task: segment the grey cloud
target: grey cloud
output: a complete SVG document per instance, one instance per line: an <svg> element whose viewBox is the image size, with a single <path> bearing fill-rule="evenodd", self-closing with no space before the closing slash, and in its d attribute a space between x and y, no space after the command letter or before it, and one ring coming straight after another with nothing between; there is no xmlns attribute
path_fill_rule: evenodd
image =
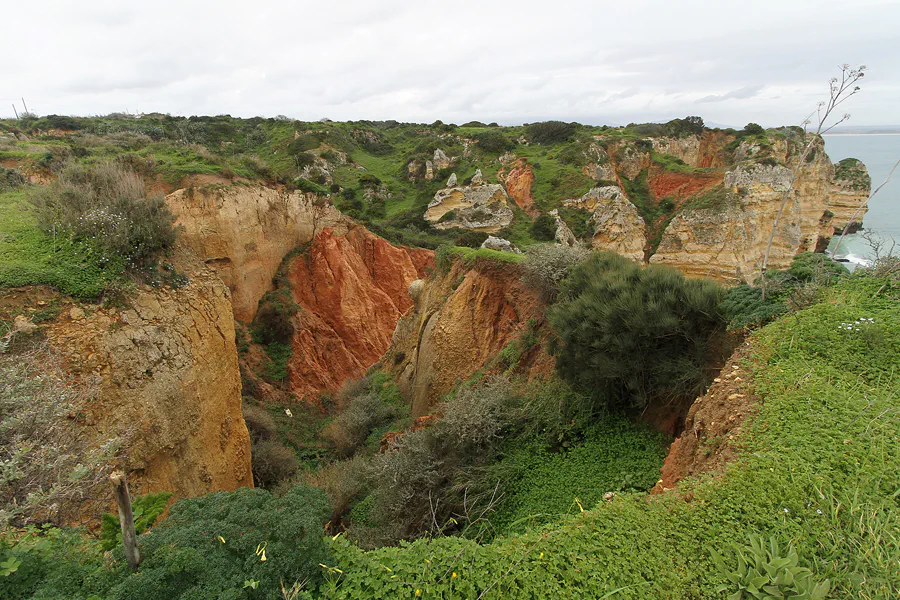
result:
<svg viewBox="0 0 900 600"><path fill-rule="evenodd" d="M212 11L206 3L160 0L152 5L124 4L110 0L73 4L67 0L44 0L38 4L32 24L6 29L0 41L0 97L25 96L39 113L95 114L127 107L178 114L228 113L239 116L287 114L308 119L394 118L400 120L462 122L474 119L512 123L549 118L606 123L659 120L699 113L708 122L741 124L752 121L768 125L799 122L827 92L826 83L841 62L863 62L871 67L861 94L848 103L848 110L871 124L897 122L895 107L900 101L900 49L895 42L900 5L870 1L848 13L842 0L758 0L752 13L712 0L686 0L686 4L641 0L617 4L577 0L555 4L525 0L515 5L495 0L461 0L457 4L348 0L329 2L260 0L250 6L236 0L221 0ZM12 116L11 107L0 107L0 116ZM640 35L629 25L640 19Z"/></svg>
<svg viewBox="0 0 900 600"><path fill-rule="evenodd" d="M709 95L699 99L695 102L701 103L716 102L720 102L731 99L747 99L755 97L762 91L765 86L761 84L750 85L739 88L722 95Z"/></svg>

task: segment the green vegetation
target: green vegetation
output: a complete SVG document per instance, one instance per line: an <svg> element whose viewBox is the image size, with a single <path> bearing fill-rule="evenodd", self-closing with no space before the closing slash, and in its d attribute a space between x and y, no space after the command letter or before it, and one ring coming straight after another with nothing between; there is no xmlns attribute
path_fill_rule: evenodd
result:
<svg viewBox="0 0 900 600"><path fill-rule="evenodd" d="M435 263L438 269L444 272L448 271L453 262L458 260L468 267L478 264L505 263L518 264L524 260L523 255L507 252L503 252L482 248L475 248L455 246L440 246L435 253Z"/></svg>
<svg viewBox="0 0 900 600"><path fill-rule="evenodd" d="M789 311L806 307L818 299L825 288L835 283L848 272L842 265L831 260L821 254L811 253L802 253L795 257L790 268L770 273L767 284L767 299L763 301L760 287L741 285L733 288L726 293L720 307L730 330L741 330L760 326Z"/></svg>
<svg viewBox="0 0 900 600"><path fill-rule="evenodd" d="M132 508L136 534L142 534L151 528L166 509L173 494L169 492L161 492L139 496L133 499ZM112 550L123 543L118 513L104 513L101 520L101 548L105 551Z"/></svg>
<svg viewBox="0 0 900 600"><path fill-rule="evenodd" d="M865 273L843 278L822 292L820 301L753 334L741 369L763 400L749 416L735 442L740 452L723 477L703 477L683 482L680 494L664 494L648 499L642 490L652 482L662 454L660 439L625 424L613 415L591 418L590 402L557 383L528 391L500 378L460 389L441 410L446 417L431 427L404 435L396 451L378 456L373 488L357 488L349 535L388 523L395 527L438 525L437 536L365 551L342 535L322 541L320 528L329 513L321 494L299 486L280 499L256 489L177 502L169 519L141 537L145 561L137 575L126 572L119 553L110 561L75 532L30 529L12 545L8 539L0 551L0 588L4 597L39 598L151 598L272 597L301 580L313 597L444 597L514 598L521 597L716 598L758 585L750 567L765 570L766 583L814 599L816 586L831 585L830 597L884 599L896 597L900 543L896 491L900 489L896 365L900 360L900 299L888 281ZM520 476L497 489L490 465L499 465ZM746 567L727 549L736 547L744 554ZM359 462L347 461L344 476ZM775 542L760 548L759 537ZM610 500L597 495L618 490ZM502 502L490 502L495 489Z"/></svg>
<svg viewBox="0 0 900 600"><path fill-rule="evenodd" d="M853 189L864 191L868 191L871 186L871 178L864 166L858 159L852 158L846 158L835 164L835 180L849 181Z"/></svg>
<svg viewBox="0 0 900 600"><path fill-rule="evenodd" d="M50 185L33 189L30 197L39 226L46 233L71 239L88 245L99 254L99 262L110 262L125 258L134 267L144 265L174 243L176 232L173 225L175 219L166 206L162 194L147 198L143 180L132 171L114 163L106 163L88 167L72 163L65 167Z"/></svg>
<svg viewBox="0 0 900 600"><path fill-rule="evenodd" d="M499 532L523 532L536 526L557 521L563 513L576 513L596 505L609 492L646 491L656 483L670 441L646 428L635 425L624 416L609 414L580 434L583 438L569 448L556 451L540 442L524 443L519 438L507 444L504 457L492 470L501 481L509 482L505 489L507 495L496 514L491 519L491 525Z"/></svg>
<svg viewBox="0 0 900 600"><path fill-rule="evenodd" d="M704 368L712 358L710 344L722 325L718 307L721 291L717 284L709 280L687 279L676 269L655 265L645 268L616 254L603 252L593 254L587 261L576 267L563 285L558 302L550 309L548 316L560 340L555 349L558 373L576 388L594 397L598 406L644 406L651 400L671 400L692 397L708 385L711 378Z"/></svg>
<svg viewBox="0 0 900 600"><path fill-rule="evenodd" d="M126 257L107 257L96 250L88 240L83 240L41 231L24 191L0 193L0 287L14 287L35 284L51 285L67 295L86 299L95 298L111 287L119 283L126 267Z"/></svg>

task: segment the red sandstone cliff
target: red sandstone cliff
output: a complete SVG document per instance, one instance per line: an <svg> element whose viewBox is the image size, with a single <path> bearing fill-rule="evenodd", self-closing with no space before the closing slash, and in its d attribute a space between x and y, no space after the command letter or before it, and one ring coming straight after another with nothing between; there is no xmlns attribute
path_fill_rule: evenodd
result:
<svg viewBox="0 0 900 600"><path fill-rule="evenodd" d="M392 332L401 316L413 304L406 290L413 281L424 276L426 268L433 264L433 253L427 250L396 247L360 226L341 236L328 227L314 239L309 251L295 258L288 268L288 279L293 290L294 301L302 307L295 317L295 334L293 340L293 354L288 364L290 389L300 397L338 388L348 379L361 377L371 365L377 362L390 345Z"/></svg>

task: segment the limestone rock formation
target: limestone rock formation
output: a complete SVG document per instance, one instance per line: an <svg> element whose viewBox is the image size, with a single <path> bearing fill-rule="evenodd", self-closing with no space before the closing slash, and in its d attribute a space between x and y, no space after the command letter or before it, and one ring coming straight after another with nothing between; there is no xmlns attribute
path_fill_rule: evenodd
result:
<svg viewBox="0 0 900 600"><path fill-rule="evenodd" d="M578 199L565 200L564 204L594 212L591 221L595 227L592 243L593 248L616 252L632 260L643 261L646 242L645 223L637 209L617 186L607 186L592 189Z"/></svg>
<svg viewBox="0 0 900 600"><path fill-rule="evenodd" d="M425 172L424 179L427 181L432 181L434 178L434 164L430 161L425 161Z"/></svg>
<svg viewBox="0 0 900 600"><path fill-rule="evenodd" d="M483 175L481 169L476 169L476 171L472 178L471 183L472 186L478 186L484 184Z"/></svg>
<svg viewBox="0 0 900 600"><path fill-rule="evenodd" d="M439 148L436 148L434 152L433 159L433 163L434 169L438 170L450 168L452 165L451 159L447 156L445 152Z"/></svg>
<svg viewBox="0 0 900 600"><path fill-rule="evenodd" d="M549 214L555 219L556 230L555 235L555 242L560 245L570 247L577 245L577 238L561 217L560 217L557 209L552 209Z"/></svg>
<svg viewBox="0 0 900 600"><path fill-rule="evenodd" d="M396 247L358 225L343 236L328 227L316 237L308 251L294 258L287 269L294 299L301 307L294 320L293 354L288 363L290 389L299 397L311 397L324 390L336 390L348 379L361 377L387 350L396 324L402 314L414 304L407 292L413 282L424 276L426 268L433 264L433 252L426 250Z"/></svg>
<svg viewBox="0 0 900 600"><path fill-rule="evenodd" d="M521 254L521 251L509 241L505 239L492 236L488 236L488 238L479 246L484 249L488 249L503 252L508 252L517 254Z"/></svg>
<svg viewBox="0 0 900 600"><path fill-rule="evenodd" d="M788 199L775 236L769 258L769 269L787 268L797 253L822 249L837 228L846 226L854 211L868 195L868 184L849 186L841 180L833 180L834 168L821 151L816 158L795 172L784 166L753 163L741 164L725 174L725 187L716 206L689 208L672 219L664 233L656 253L650 259L651 263L672 265L689 275L710 277L729 282L755 281L759 276L768 241L786 191ZM775 145L775 155L784 150Z"/></svg>
<svg viewBox="0 0 900 600"><path fill-rule="evenodd" d="M452 173L448 179L446 186L446 187L451 188L456 186L457 184L457 177L456 173Z"/></svg>
<svg viewBox="0 0 900 600"><path fill-rule="evenodd" d="M99 382L98 399L84 418L101 440L118 435L134 440L121 466L130 472L131 492L138 494L170 490L178 499L253 485L250 461L250 440L241 409L241 387L230 292L215 274L198 264L188 269L190 284L180 289L142 287L136 292L128 309L96 308L89 312L72 309L66 318L48 326L48 340L63 357L72 376L96 376Z"/></svg>
<svg viewBox="0 0 900 600"><path fill-rule="evenodd" d="M513 212L509 206L507 194L500 184L485 184L460 187L449 187L441 190L436 193L425 214L425 219L433 223L436 228L441 229L459 227L492 233L498 231L512 222Z"/></svg>
<svg viewBox="0 0 900 600"><path fill-rule="evenodd" d="M232 291L235 318L246 323L253 319L259 300L268 289L283 257L292 249L310 240L326 226L346 231L351 222L326 201L311 194L285 193L259 186L234 186L222 188L191 188L178 190L167 196L166 202L177 218L177 225L183 227L178 242L189 247L217 273Z"/></svg>

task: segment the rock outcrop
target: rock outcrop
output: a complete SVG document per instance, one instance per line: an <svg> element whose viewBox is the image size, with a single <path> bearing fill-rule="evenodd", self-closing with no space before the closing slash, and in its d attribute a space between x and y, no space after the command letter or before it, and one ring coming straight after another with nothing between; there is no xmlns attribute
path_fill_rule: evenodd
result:
<svg viewBox="0 0 900 600"><path fill-rule="evenodd" d="M388 349L394 329L401 316L414 303L407 293L410 283L424 276L426 268L433 264L433 252L426 250L396 247L358 225L344 235L328 228L317 235L308 251L294 258L288 266L287 275L295 302L301 307L294 320L293 354L288 363L290 389L299 397L311 397L324 390L336 390L348 379L361 377Z"/></svg>
<svg viewBox="0 0 900 600"><path fill-rule="evenodd" d="M121 436L132 441L121 466L129 471L132 491L136 494L164 491L174 492L176 499L253 485L250 461L250 442L241 407L241 387L230 293L218 277L200 264L188 269L179 262L179 270L187 269L191 283L180 289L141 287L125 309L97 308L87 311L76 307L46 329L49 342L62 356L73 377L92 376L99 382L98 399L83 418L100 439Z"/></svg>
<svg viewBox="0 0 900 600"><path fill-rule="evenodd" d="M245 323L253 319L259 300L267 290L284 256L294 248L311 240L316 233L327 227L345 230L351 223L328 202L311 194L285 193L259 186L234 185L229 187L180 189L167 196L166 202L177 218L177 224L183 228L179 238L180 243L189 247L216 272L231 290L235 318Z"/></svg>
<svg viewBox="0 0 900 600"><path fill-rule="evenodd" d="M496 251L513 253L517 254L521 254L521 251L509 241L505 239L493 236L490 236L479 246L483 249L488 249Z"/></svg>
<svg viewBox="0 0 900 600"><path fill-rule="evenodd" d="M381 364L396 377L404 396L411 399L413 416L418 417L430 413L443 394L448 393L458 381L467 379L484 366L517 335L523 331L529 318L542 319L543 306L535 292L522 284L519 269L507 263L502 265L482 264L470 270L458 261L447 274L416 285L410 291L416 297L415 308L404 315L393 334L393 343Z"/></svg>
<svg viewBox="0 0 900 600"><path fill-rule="evenodd" d="M673 218L664 232L657 250L650 258L651 263L672 265L688 275L709 277L730 282L754 281L759 277L769 238L786 193L787 202L777 228L770 253L768 267L772 269L787 268L798 252L821 250L837 229L846 226L853 213L868 195L868 186L833 180L834 168L821 150L813 160L795 171L777 164L744 163L727 172L724 178L724 187L711 205L689 206ZM775 144L774 152L777 157L788 158L784 145Z"/></svg>
<svg viewBox="0 0 900 600"><path fill-rule="evenodd" d="M556 229L554 238L556 243L563 246L574 247L577 243L577 238L565 222L559 215L558 209L552 209L549 213L555 220Z"/></svg>
<svg viewBox="0 0 900 600"><path fill-rule="evenodd" d="M433 155L433 166L435 170L440 170L450 168L453 164L452 160L448 157L444 151L439 148L436 148Z"/></svg>
<svg viewBox="0 0 900 600"><path fill-rule="evenodd" d="M632 260L643 261L646 242L645 223L638 210L617 186L606 186L592 189L580 198L564 201L567 206L584 209L593 212L591 222L595 227L592 243L593 248L616 252Z"/></svg>
<svg viewBox="0 0 900 600"><path fill-rule="evenodd" d="M489 184L475 185L473 180L473 185L460 187L449 187L438 191L426 210L425 219L433 223L436 228L441 229L459 227L491 233L498 231L512 222L513 212L508 203L508 197L503 187L498 184Z"/></svg>
<svg viewBox="0 0 900 600"><path fill-rule="evenodd" d="M532 195L532 187L535 179L532 166L526 163L524 159L520 159L503 178L508 194L521 209L529 213L533 212L534 199Z"/></svg>

